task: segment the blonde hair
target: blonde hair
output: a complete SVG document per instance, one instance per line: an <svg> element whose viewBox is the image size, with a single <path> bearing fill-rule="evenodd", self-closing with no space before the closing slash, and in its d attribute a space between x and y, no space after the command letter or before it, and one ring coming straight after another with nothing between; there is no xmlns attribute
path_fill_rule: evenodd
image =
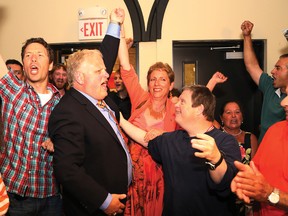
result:
<svg viewBox="0 0 288 216"><path fill-rule="evenodd" d="M87 58L88 57L92 56L95 60L96 63L99 63L104 60L100 51L95 49L93 50L84 49L73 53L74 54L71 54L67 60L67 72L68 82L70 86L73 86L73 84L76 72L77 72L80 66Z"/></svg>

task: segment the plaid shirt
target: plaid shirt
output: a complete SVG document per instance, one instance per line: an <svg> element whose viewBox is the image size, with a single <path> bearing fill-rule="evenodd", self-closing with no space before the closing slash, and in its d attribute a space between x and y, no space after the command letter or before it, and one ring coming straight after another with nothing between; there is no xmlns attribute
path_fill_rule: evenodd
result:
<svg viewBox="0 0 288 216"><path fill-rule="evenodd" d="M26 82L19 81L10 71L0 81L0 96L2 100L1 108L4 127L4 143L1 147L0 167L4 182L9 192L28 197L41 198L48 197L56 194L60 192L53 173L52 158L52 154L42 148L41 145L48 137L48 120L51 112L60 99L60 94L53 85L49 84L47 89L53 92L52 98L43 106L42 106L38 95L30 85Z"/></svg>

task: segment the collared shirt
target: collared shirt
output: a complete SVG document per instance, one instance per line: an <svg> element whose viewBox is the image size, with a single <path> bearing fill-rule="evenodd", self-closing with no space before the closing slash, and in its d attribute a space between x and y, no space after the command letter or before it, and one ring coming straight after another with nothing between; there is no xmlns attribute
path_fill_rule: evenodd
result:
<svg viewBox="0 0 288 216"><path fill-rule="evenodd" d="M56 194L60 192L53 173L52 159L52 155L40 146L48 138L48 119L53 109L60 99L60 95L57 89L52 84L48 84L47 89L52 92L52 98L43 106L41 106L40 98L33 88L27 83L19 80L9 71L0 81L0 96L2 101L1 106L4 135L4 143L1 147L0 164L1 173L8 192L15 193L22 196L41 198L48 197ZM110 22L106 33L116 38L120 38L120 26Z"/></svg>
<svg viewBox="0 0 288 216"><path fill-rule="evenodd" d="M258 139L258 143L260 143L264 135L269 127L275 123L281 121L285 119L285 112L283 108L281 107L280 103L286 96L287 95L283 93L282 94L280 90L274 88L273 84L273 80L267 73L263 73L260 77L259 84L259 88L263 93L263 101L262 106L261 117L260 134Z"/></svg>
<svg viewBox="0 0 288 216"><path fill-rule="evenodd" d="M0 167L3 178L8 191L22 196L40 198L51 196L59 192L53 172L52 159L52 154L40 146L48 138L48 119L51 112L60 99L60 95L56 88L49 83L46 89L53 93L51 99L43 106L41 106L40 98L33 88L26 82L19 81L10 71L0 80L0 96L2 101L1 107L4 126L4 143L1 147Z"/></svg>
<svg viewBox="0 0 288 216"><path fill-rule="evenodd" d="M282 95L281 90L280 88L279 88L275 90L275 94L280 98L281 98L281 93Z"/></svg>

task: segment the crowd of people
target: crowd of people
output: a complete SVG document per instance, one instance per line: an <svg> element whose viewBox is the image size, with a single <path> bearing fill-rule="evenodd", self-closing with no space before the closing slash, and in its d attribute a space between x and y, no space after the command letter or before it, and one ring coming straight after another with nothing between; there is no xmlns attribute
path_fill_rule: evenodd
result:
<svg viewBox="0 0 288 216"><path fill-rule="evenodd" d="M0 215L64 215L68 216L79 215L130 215L134 216L187 215L249 216L254 215L271 216L288 215L287 153L288 89L288 54L281 55L269 77L260 67L253 49L251 33L254 25L249 21L244 21L241 26L244 44L244 61L247 71L263 93L260 136L258 138L252 133L240 128L244 120L242 104L233 98L224 103L220 111L221 122L217 122L214 117L216 100L212 92L217 84L226 82L228 78L218 71L212 76L206 86L200 85L185 86L176 96L174 85L175 74L170 65L162 62L157 62L149 67L147 74L147 92L140 84L134 68L130 63L127 41L124 28L125 13L123 9L117 8L111 12L108 28L99 50L80 50L70 55L66 64L53 64L53 51L43 38L30 38L24 44L21 51L22 64L13 58L4 62L0 55L1 130L2 128L0 167ZM121 68L113 74L116 92L109 92L108 80L118 55Z"/></svg>

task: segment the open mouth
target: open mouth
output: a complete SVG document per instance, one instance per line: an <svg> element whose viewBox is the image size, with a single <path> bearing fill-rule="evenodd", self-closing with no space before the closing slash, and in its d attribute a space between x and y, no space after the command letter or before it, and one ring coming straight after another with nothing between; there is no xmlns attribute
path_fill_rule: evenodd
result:
<svg viewBox="0 0 288 216"><path fill-rule="evenodd" d="M36 65L32 65L30 68L31 70L31 74L37 74L38 72L38 67Z"/></svg>
<svg viewBox="0 0 288 216"><path fill-rule="evenodd" d="M160 88L154 88L153 91L156 92L161 92L163 90Z"/></svg>
<svg viewBox="0 0 288 216"><path fill-rule="evenodd" d="M103 82L101 85L104 89L105 88L106 91L107 89L108 81Z"/></svg>

